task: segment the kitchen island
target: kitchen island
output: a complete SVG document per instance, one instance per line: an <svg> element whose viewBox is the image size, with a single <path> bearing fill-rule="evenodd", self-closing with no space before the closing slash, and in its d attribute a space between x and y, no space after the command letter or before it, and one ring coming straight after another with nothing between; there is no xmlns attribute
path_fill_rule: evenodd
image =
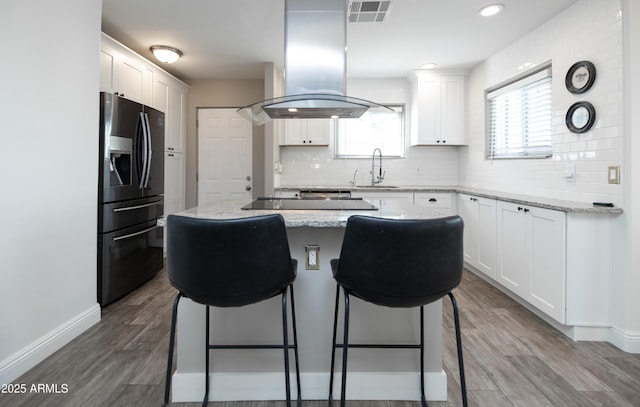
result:
<svg viewBox="0 0 640 407"><path fill-rule="evenodd" d="M377 210L354 211L336 210L241 210L248 201L222 200L209 205L184 211L178 215L205 218L228 219L279 213L284 216L292 257L298 259L298 276L294 283L300 362L302 396L304 400L326 399L328 395L331 342L336 285L332 277L329 260L339 256L345 226L349 216L356 214L397 219L423 219L445 216L441 212L409 204L375 202ZM282 352L277 350L221 350L212 352L210 401L246 400L284 400L284 389ZM417 351L401 349L391 350L355 349L349 352L349 376L347 390L347 399L372 400L419 400L419 355ZM200 402L204 393L204 307L184 299L179 308L177 339L177 367L173 377L172 396L174 402ZM277 343L281 341L280 299L276 298L261 303L234 309L211 309L211 340L220 343ZM419 339L419 309L390 309L367 304L355 298L352 301L350 335L354 342L416 343ZM427 400L447 400L447 378L442 365L442 305L440 301L425 307L425 384ZM305 245L319 245L319 270L305 270ZM339 395L340 377L338 373L335 380L334 395ZM338 370L341 355L338 351ZM297 397L292 384L293 397Z"/></svg>

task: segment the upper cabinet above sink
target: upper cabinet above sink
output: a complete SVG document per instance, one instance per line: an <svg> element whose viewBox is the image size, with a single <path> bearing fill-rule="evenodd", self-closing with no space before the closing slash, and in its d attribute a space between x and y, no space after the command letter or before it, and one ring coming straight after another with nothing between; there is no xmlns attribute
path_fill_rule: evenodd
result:
<svg viewBox="0 0 640 407"><path fill-rule="evenodd" d="M465 121L466 87L466 75L461 72L416 71L411 76L412 85L411 106L411 145L467 145Z"/></svg>

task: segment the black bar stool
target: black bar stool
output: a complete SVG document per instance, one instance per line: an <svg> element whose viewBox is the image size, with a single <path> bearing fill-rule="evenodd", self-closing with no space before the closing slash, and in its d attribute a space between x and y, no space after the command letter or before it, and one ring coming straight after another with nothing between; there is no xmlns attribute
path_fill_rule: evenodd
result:
<svg viewBox="0 0 640 407"><path fill-rule="evenodd" d="M169 350L166 375L164 406L169 404L171 378L178 304L181 298L185 297L206 306L205 396L202 405L207 406L209 392L209 352L214 349L284 349L285 386L287 406L291 406L289 367L289 350L294 349L298 400L300 406L301 399L293 284L296 277L297 261L291 258L284 220L279 214L246 218L223 220L203 219L171 215L167 219L167 270L169 281L178 291L173 306ZM269 299L279 294L282 298L283 345L216 345L209 342L209 317L210 307L240 307ZM293 334L293 345L288 344L287 313L287 289L290 293Z"/></svg>
<svg viewBox="0 0 640 407"><path fill-rule="evenodd" d="M427 406L424 387L424 306L440 299L448 294L453 306L463 405L467 407L467 401L458 308L452 291L461 281L463 269L463 220L458 216L425 220L396 220L354 215L348 221L339 259L331 259L331 266L337 285L334 320L329 395L329 407L333 401L333 382L336 347L343 349L341 395L341 407L345 406L348 348L420 349L420 385L422 406ZM420 307L420 344L349 344L349 300L350 294L378 306L409 308ZM343 288L345 308L343 339L342 345L336 342L340 288Z"/></svg>

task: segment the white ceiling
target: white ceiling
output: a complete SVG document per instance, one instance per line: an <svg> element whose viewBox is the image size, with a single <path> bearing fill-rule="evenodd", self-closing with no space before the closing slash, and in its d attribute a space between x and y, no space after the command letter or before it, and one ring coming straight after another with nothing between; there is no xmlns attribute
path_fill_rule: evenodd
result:
<svg viewBox="0 0 640 407"><path fill-rule="evenodd" d="M402 78L425 63L436 62L439 68L470 68L525 35L578 0L391 0L390 12L383 23L349 23L347 30L347 75L356 78ZM156 44L174 46L185 54L178 62L163 67L183 80L263 78L263 63L271 62L284 66L284 0L103 0L102 31L153 61L149 47ZM497 2L505 5L504 13L488 18L479 17L478 11L482 6Z"/></svg>

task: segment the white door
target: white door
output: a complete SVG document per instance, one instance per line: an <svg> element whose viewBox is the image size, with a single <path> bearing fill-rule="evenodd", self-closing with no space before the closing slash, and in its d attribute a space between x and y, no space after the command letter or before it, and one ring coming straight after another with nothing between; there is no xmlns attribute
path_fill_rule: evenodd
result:
<svg viewBox="0 0 640 407"><path fill-rule="evenodd" d="M198 205L206 204L219 199L252 199L252 126L250 122L238 115L235 108L209 108L198 110Z"/></svg>
<svg viewBox="0 0 640 407"><path fill-rule="evenodd" d="M503 285L522 297L526 299L527 295L526 285L529 272L525 259L526 251L526 232L525 219L523 208L515 204L504 202L499 202L497 210L498 220L497 219L498 265L498 279Z"/></svg>
<svg viewBox="0 0 640 407"><path fill-rule="evenodd" d="M478 240L478 209L477 198L462 194L459 194L458 199L458 212L464 221L463 242L463 257L466 262L475 267L477 266Z"/></svg>
<svg viewBox="0 0 640 407"><path fill-rule="evenodd" d="M478 198L477 202L478 206L476 231L477 235L477 268L484 273L494 279L496 278L496 200L484 198Z"/></svg>
<svg viewBox="0 0 640 407"><path fill-rule="evenodd" d="M529 208L530 236L527 253L531 257L527 258L527 263L531 268L530 272L529 291L526 299L538 308L563 324L565 317L565 243L566 224L565 220L566 216L564 212L539 208Z"/></svg>

